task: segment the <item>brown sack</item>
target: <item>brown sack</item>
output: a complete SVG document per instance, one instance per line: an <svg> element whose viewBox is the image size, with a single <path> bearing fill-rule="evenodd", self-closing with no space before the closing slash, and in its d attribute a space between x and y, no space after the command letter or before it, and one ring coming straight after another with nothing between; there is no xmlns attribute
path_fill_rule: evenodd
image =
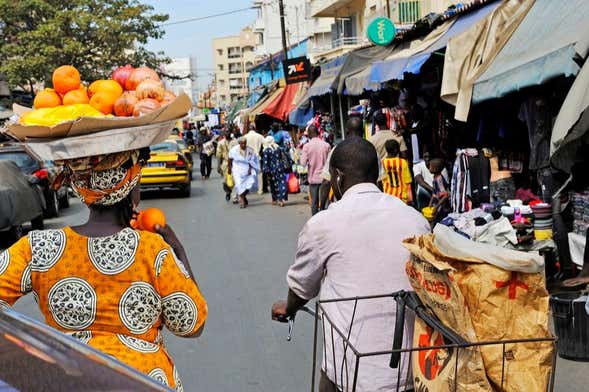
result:
<svg viewBox="0 0 589 392"><path fill-rule="evenodd" d="M442 322L470 341L475 342L533 338L549 338L548 323L548 294L545 289L543 274L509 271L484 262L484 260L463 260L451 257L441 252L435 245L433 234L405 240L405 245L413 255L407 265L407 271L411 284L424 304L431 308ZM551 368L553 346L551 342L506 344L504 355L502 345L481 346L480 349L487 377L496 390L512 391L543 392L547 389ZM458 374L458 390L469 390L472 381L463 381L464 374ZM506 363L502 373L503 357ZM503 379L503 389L499 388Z"/></svg>

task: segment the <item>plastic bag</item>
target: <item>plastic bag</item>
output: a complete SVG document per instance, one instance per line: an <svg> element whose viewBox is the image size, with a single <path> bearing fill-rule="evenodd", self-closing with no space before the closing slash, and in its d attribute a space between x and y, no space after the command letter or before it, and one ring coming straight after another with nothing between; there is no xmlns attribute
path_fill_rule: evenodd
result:
<svg viewBox="0 0 589 392"><path fill-rule="evenodd" d="M234 181L232 175L228 173L227 173L226 177L225 182L228 188L233 189L234 185Z"/></svg>
<svg viewBox="0 0 589 392"><path fill-rule="evenodd" d="M288 186L288 192L291 194L295 194L300 192L300 186L299 181L295 174L294 173L290 173L287 180Z"/></svg>

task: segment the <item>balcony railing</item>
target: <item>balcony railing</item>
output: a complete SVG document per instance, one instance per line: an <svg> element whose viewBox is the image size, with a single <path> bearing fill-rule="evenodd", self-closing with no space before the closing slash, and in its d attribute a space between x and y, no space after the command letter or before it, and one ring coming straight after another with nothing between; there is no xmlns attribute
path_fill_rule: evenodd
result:
<svg viewBox="0 0 589 392"><path fill-rule="evenodd" d="M325 52L337 49L344 48L355 47L367 43L367 39L364 37L342 37L331 41L331 43L329 46L325 45L312 48L310 50L311 53L316 54Z"/></svg>

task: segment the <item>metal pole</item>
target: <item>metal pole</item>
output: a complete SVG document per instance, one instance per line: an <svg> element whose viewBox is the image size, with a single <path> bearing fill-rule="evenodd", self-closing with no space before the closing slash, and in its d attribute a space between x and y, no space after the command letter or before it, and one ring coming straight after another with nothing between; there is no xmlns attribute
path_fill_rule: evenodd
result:
<svg viewBox="0 0 589 392"><path fill-rule="evenodd" d="M391 16L390 1L391 0L385 0L386 4L387 19L388 17L390 20Z"/></svg>
<svg viewBox="0 0 589 392"><path fill-rule="evenodd" d="M341 131L342 139L345 140L345 133L344 118L342 104L341 95L338 94L339 107L340 117L340 127Z"/></svg>
<svg viewBox="0 0 589 392"><path fill-rule="evenodd" d="M282 44L283 48L283 61L286 61L288 58L288 56L286 40L285 21L284 6L283 0L279 0L279 8L281 27Z"/></svg>

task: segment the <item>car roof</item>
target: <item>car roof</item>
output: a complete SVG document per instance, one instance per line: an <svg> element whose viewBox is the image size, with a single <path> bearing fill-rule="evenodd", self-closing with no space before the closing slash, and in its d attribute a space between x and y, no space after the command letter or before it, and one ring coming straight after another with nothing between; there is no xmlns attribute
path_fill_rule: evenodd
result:
<svg viewBox="0 0 589 392"><path fill-rule="evenodd" d="M22 145L11 143L0 143L0 152L6 152L4 151L13 152L23 152L28 154L27 152Z"/></svg>
<svg viewBox="0 0 589 392"><path fill-rule="evenodd" d="M97 350L37 321L29 318L11 309L0 306L0 356L3 364L0 368L0 391L7 385L17 391L26 390L41 390L50 391L78 390L161 391L172 391L158 382ZM18 363L22 366L4 366L11 363Z"/></svg>

